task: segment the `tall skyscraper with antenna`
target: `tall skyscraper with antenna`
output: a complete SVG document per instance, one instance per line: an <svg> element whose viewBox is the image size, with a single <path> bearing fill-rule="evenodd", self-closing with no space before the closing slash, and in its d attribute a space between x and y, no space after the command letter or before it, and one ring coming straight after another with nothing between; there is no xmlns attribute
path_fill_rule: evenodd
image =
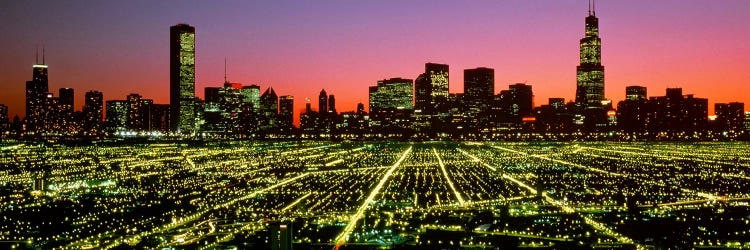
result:
<svg viewBox="0 0 750 250"><path fill-rule="evenodd" d="M599 36L599 30L598 19L596 16L594 3L590 0L588 15L585 20L585 37L580 40L580 63L577 67L577 82L576 97L575 101L577 106L580 110L593 109L601 109L604 98L604 67L601 63L601 40Z"/></svg>
<svg viewBox="0 0 750 250"><path fill-rule="evenodd" d="M26 82L26 115L25 120L26 126L26 130L35 132L42 127L42 123L45 121L44 116L46 112L45 106L47 95L49 91L48 78L48 67L45 63L45 52L43 47L42 52L42 61L40 65L39 61L38 48L37 51L35 64L32 66L33 70L33 76L32 80Z"/></svg>

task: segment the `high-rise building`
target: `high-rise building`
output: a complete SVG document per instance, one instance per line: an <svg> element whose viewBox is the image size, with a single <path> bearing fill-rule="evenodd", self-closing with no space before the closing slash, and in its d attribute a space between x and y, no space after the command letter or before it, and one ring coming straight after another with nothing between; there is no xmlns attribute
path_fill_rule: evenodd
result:
<svg viewBox="0 0 750 250"><path fill-rule="evenodd" d="M112 133L123 131L127 130L128 106L128 102L125 100L107 100L106 103L106 126L108 131Z"/></svg>
<svg viewBox="0 0 750 250"><path fill-rule="evenodd" d="M523 117L532 115L533 103L533 97L532 86L522 83L517 84L509 85L509 90L513 100L512 111L512 115L522 118Z"/></svg>
<svg viewBox="0 0 750 250"><path fill-rule="evenodd" d="M261 110L261 129L267 132L275 130L278 126L277 115L278 117L278 97L273 88L269 87L260 97L261 107L260 112Z"/></svg>
<svg viewBox="0 0 750 250"><path fill-rule="evenodd" d="M170 104L153 104L151 106L149 122L151 127L150 130L155 131L164 132L168 132L171 128L169 123L170 121L169 117L170 115Z"/></svg>
<svg viewBox="0 0 750 250"><path fill-rule="evenodd" d="M704 98L696 98L692 95L682 95L682 88L668 88L665 96L655 97L649 98L648 128L650 132L654 133L663 132L677 133L682 132L695 132L702 131L706 128L708 120L708 100Z"/></svg>
<svg viewBox="0 0 750 250"><path fill-rule="evenodd" d="M424 114L431 115L438 111L439 107L447 102L448 97L449 79L449 66L445 64L427 63L425 65L425 72L419 75L415 81L414 93L415 97L415 109L420 111Z"/></svg>
<svg viewBox="0 0 750 250"><path fill-rule="evenodd" d="M376 86L371 86L369 89L369 104L371 113L380 111L386 109L413 110L413 94L412 90L413 80L409 79L395 78L379 80Z"/></svg>
<svg viewBox="0 0 750 250"><path fill-rule="evenodd" d="M397 129L402 129L409 128L411 121L411 115L414 111L413 102L413 80L409 79L395 78L379 80L376 86L369 87L369 106L371 118L371 126L384 132L392 133Z"/></svg>
<svg viewBox="0 0 750 250"><path fill-rule="evenodd" d="M85 97L83 110L84 122L82 127L85 133L92 135L96 135L100 133L102 128L101 126L103 115L103 94L98 91L92 90L85 93Z"/></svg>
<svg viewBox="0 0 750 250"><path fill-rule="evenodd" d="M627 86L626 89L626 100L646 100L647 98L647 88L642 86Z"/></svg>
<svg viewBox="0 0 750 250"><path fill-rule="evenodd" d="M223 87L219 88L219 93L218 91L219 99L220 125L220 130L226 133L238 133L240 128L239 117L242 110L242 104L244 97L242 94L242 84L225 82Z"/></svg>
<svg viewBox="0 0 750 250"><path fill-rule="evenodd" d="M604 75L604 67L601 63L601 40L599 36L599 30L598 19L594 10L589 9L589 14L585 20L585 37L580 40L580 63L577 67L577 74L576 105L581 109L597 108L598 109L602 107L602 102L605 100L604 93L605 80Z"/></svg>
<svg viewBox="0 0 750 250"><path fill-rule="evenodd" d="M468 109L469 116L475 116L480 113L488 111L492 102L494 93L494 69L490 68L480 67L473 69L468 69L464 70L464 94L463 99L464 103Z"/></svg>
<svg viewBox="0 0 750 250"><path fill-rule="evenodd" d="M252 85L248 86L244 86L242 89L243 101L243 103L248 103L251 105L252 109L256 114L260 113L260 87L257 85Z"/></svg>
<svg viewBox="0 0 750 250"><path fill-rule="evenodd" d="M716 130L719 132L724 132L741 133L744 129L744 117L745 119L744 103L738 102L732 102L728 103L715 103L715 109L714 109L716 117L715 123L716 125Z"/></svg>
<svg viewBox="0 0 750 250"><path fill-rule="evenodd" d="M291 250L293 246L293 232L292 223L280 222L270 222L269 225L270 236L271 250Z"/></svg>
<svg viewBox="0 0 750 250"><path fill-rule="evenodd" d="M325 115L328 111L328 96L325 90L323 88L320 92L318 102L318 111L321 115Z"/></svg>
<svg viewBox="0 0 750 250"><path fill-rule="evenodd" d="M291 129L293 126L293 121L294 97L290 95L279 96L279 124L282 129L287 130Z"/></svg>
<svg viewBox="0 0 750 250"><path fill-rule="evenodd" d="M49 93L48 84L48 67L44 61L44 52L42 62L40 65L37 54L36 63L32 66L33 72L33 76L32 80L26 82L26 113L25 122L27 126L26 129L32 132L38 132L37 129L41 129L46 119L44 116L45 112L45 104L48 91Z"/></svg>
<svg viewBox="0 0 750 250"><path fill-rule="evenodd" d="M144 122L143 112L144 106L143 108L142 96L138 94L132 93L126 97L127 105L127 113L126 126L129 130L134 131L138 131L143 130L144 126L143 122Z"/></svg>
<svg viewBox="0 0 750 250"><path fill-rule="evenodd" d="M364 104L363 103L359 103L357 104L357 108L356 110L357 114L365 114Z"/></svg>
<svg viewBox="0 0 750 250"><path fill-rule="evenodd" d="M632 133L641 133L645 132L649 121L648 117L649 107L649 103L647 97L647 88L639 86L626 86L626 99L618 103L616 112L618 125L623 132Z"/></svg>
<svg viewBox="0 0 750 250"><path fill-rule="evenodd" d="M2 132L6 131L9 127L8 107L6 105L2 104L0 104L0 132Z"/></svg>
<svg viewBox="0 0 750 250"><path fill-rule="evenodd" d="M170 90L171 120L172 130L181 134L188 135L195 132L195 107L194 103L195 97L195 28L186 24L178 24L170 28Z"/></svg>
<svg viewBox="0 0 750 250"><path fill-rule="evenodd" d="M63 107L61 108L65 110L72 114L74 109L74 89L70 88L60 88L59 91L59 104Z"/></svg>
<svg viewBox="0 0 750 250"><path fill-rule="evenodd" d="M329 95L328 100L328 106L327 104L328 110L326 111L330 114L335 115L337 114L335 102L335 96L333 95Z"/></svg>

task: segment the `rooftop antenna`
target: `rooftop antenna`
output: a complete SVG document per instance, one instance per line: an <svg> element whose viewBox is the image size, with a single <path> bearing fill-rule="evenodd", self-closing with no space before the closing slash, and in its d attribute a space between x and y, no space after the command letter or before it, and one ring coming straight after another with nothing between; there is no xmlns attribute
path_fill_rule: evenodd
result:
<svg viewBox="0 0 750 250"><path fill-rule="evenodd" d="M45 46L43 46L43 50L42 61L42 65L46 65L45 62Z"/></svg>
<svg viewBox="0 0 750 250"><path fill-rule="evenodd" d="M225 83L228 82L227 79L227 60L225 56L224 65L224 77Z"/></svg>
<svg viewBox="0 0 750 250"><path fill-rule="evenodd" d="M591 0L588 0L588 14L591 15Z"/></svg>
<svg viewBox="0 0 750 250"><path fill-rule="evenodd" d="M36 46L36 50L35 57L36 55L35 64L39 64L38 61L39 57L38 56L38 49L39 45L37 44Z"/></svg>
<svg viewBox="0 0 750 250"><path fill-rule="evenodd" d="M592 9L593 11L593 15L596 16L595 7L595 0L592 0L593 5Z"/></svg>

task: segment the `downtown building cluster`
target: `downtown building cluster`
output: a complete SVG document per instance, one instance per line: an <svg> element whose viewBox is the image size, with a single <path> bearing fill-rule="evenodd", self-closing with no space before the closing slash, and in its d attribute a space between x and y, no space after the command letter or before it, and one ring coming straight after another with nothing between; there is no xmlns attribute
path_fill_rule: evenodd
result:
<svg viewBox="0 0 750 250"><path fill-rule="evenodd" d="M0 124L6 136L32 138L88 137L93 138L120 137L159 137L208 139L221 138L316 138L376 140L381 139L421 140L426 139L626 139L634 140L727 139L731 140L746 138L750 129L750 115L744 111L744 103L715 103L715 116L708 116L708 99L683 94L681 88L668 88L664 97L648 97L646 87L630 86L626 88L626 99L616 104L604 97L605 73L601 60L601 46L597 13L590 11L585 21L585 35L581 40L575 99L568 102L563 98L549 98L547 104L535 106L532 86L526 83L511 84L496 94L494 69L483 67L464 70L463 93L449 93L449 64L425 63L425 70L414 79L394 78L380 80L369 88L369 113L361 102L354 111L338 113L334 97L321 90L316 111L308 99L298 127L294 126L294 96L278 95L271 86L262 91L259 85L245 86L225 80L221 86L205 88L203 99L195 96L195 28L184 23L170 27L170 104L158 104L133 92L124 99L103 101L102 93L94 90L87 92L83 112L74 111L73 88L61 88L58 97L49 92L47 70L43 60L33 66L33 79L26 83L26 117L9 123L6 106L0 104Z"/></svg>

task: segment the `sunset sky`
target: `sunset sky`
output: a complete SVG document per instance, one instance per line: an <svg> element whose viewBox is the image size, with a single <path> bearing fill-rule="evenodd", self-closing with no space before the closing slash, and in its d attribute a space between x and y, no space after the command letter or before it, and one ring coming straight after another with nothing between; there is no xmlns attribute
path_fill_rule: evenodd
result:
<svg viewBox="0 0 750 250"><path fill-rule="evenodd" d="M509 84L525 82L533 86L535 106L546 104L549 97L574 98L579 39L583 37L588 0L488 0L456 1L440 0L357 1L344 0L244 1L0 1L0 103L10 106L10 116L23 116L25 81L30 80L36 45L45 46L51 92L57 95L59 87L75 88L77 110L82 109L84 92L92 89L102 91L106 100L123 99L130 93L138 93L159 103L169 103L169 27L178 23L188 23L196 28L196 95L203 99L203 87L222 85L225 56L228 62L228 77L231 82L260 85L262 90L272 86L279 95L294 95L296 121L306 97L314 99L322 88L336 96L338 111L354 110L357 102L368 103L367 87L384 78L399 77L414 79L422 72L426 62L450 64L450 92L463 92L463 69L483 66L495 69L495 92L506 89ZM710 114L715 102L741 101L750 104L750 0L630 0L626 1L597 1L596 11L600 21L606 97L616 102L623 100L626 85L647 85L649 96L662 96L666 87L682 87L684 93L709 98Z"/></svg>

